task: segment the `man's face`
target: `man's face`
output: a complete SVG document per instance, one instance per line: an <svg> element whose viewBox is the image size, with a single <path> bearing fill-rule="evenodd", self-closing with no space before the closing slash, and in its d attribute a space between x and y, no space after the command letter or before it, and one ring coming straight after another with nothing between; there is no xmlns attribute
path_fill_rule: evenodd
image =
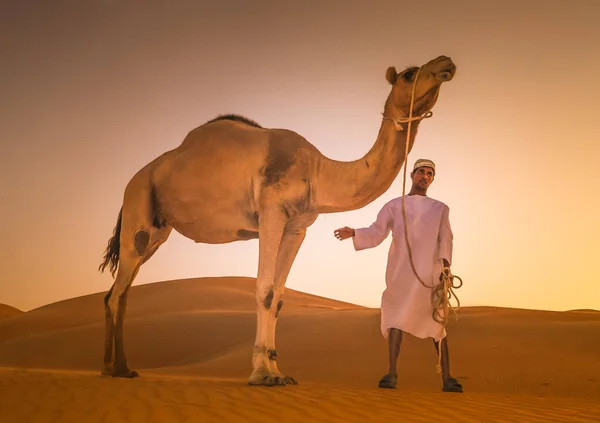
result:
<svg viewBox="0 0 600 423"><path fill-rule="evenodd" d="M432 168L428 167L418 167L411 175L412 181L414 186L419 188L425 190L430 186L434 179L434 172Z"/></svg>

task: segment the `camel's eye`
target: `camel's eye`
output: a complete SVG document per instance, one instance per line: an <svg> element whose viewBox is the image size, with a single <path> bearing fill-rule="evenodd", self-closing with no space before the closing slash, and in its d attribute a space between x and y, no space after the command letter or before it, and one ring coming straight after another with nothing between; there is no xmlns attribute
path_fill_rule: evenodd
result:
<svg viewBox="0 0 600 423"><path fill-rule="evenodd" d="M407 81L410 81L413 76L415 72L415 69L408 69L402 74L403 78Z"/></svg>

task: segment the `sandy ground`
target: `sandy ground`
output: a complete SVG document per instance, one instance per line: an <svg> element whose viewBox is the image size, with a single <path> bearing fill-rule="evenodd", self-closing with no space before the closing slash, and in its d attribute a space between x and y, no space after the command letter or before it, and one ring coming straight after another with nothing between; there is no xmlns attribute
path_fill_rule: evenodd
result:
<svg viewBox="0 0 600 423"><path fill-rule="evenodd" d="M410 422L456 421L461 422L600 422L600 313L592 311L554 312L478 307L461 308L459 321L448 327L452 373L465 386L464 394L441 393L439 376L435 371L436 355L431 341L406 336L401 350L398 390L379 390L376 383L386 370L387 346L379 331L379 311L287 290L277 335L279 369L299 380L299 386L271 387L247 386L256 322L253 278L204 278L135 286L130 292L125 330L129 366L142 374L140 378L129 380L101 376L103 337L103 293L58 302L24 313L15 312L0 318L0 422L254 422L359 422L396 420Z"/></svg>

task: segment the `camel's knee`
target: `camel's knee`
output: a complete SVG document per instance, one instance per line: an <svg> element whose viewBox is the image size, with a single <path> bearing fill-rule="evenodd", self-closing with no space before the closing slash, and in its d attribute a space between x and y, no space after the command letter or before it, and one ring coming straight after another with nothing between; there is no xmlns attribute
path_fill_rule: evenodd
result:
<svg viewBox="0 0 600 423"><path fill-rule="evenodd" d="M259 292L257 295L257 301L259 305L263 307L266 312L272 312L277 319L280 313L283 303L283 296L281 292L277 292L272 286L265 291L267 292Z"/></svg>
<svg viewBox="0 0 600 423"><path fill-rule="evenodd" d="M113 318L116 318L116 315L118 311L119 307L120 300L118 295L111 295L107 301L107 306Z"/></svg>
<svg viewBox="0 0 600 423"><path fill-rule="evenodd" d="M128 289L130 284L119 279L121 278L117 274L117 280L111 289L110 294L107 301L107 305L114 318L119 312L121 312L125 305L126 297Z"/></svg>
<svg viewBox="0 0 600 423"><path fill-rule="evenodd" d="M262 304L262 305L268 312L271 308L274 296L274 291L273 287L271 287L266 290L266 292L261 292L259 291L257 295L257 301Z"/></svg>
<svg viewBox="0 0 600 423"><path fill-rule="evenodd" d="M277 305L275 313L275 318L278 318L282 307L283 305L283 298L280 298L277 304Z"/></svg>
<svg viewBox="0 0 600 423"><path fill-rule="evenodd" d="M108 307L110 311L114 323L116 324L123 319L125 312L127 297L127 292L117 293L115 292L110 298L108 302Z"/></svg>

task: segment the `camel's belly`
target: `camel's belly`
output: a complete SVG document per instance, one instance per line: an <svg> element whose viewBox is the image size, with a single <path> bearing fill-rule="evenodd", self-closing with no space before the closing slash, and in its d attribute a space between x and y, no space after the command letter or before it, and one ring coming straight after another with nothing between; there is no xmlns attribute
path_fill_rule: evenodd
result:
<svg viewBox="0 0 600 423"><path fill-rule="evenodd" d="M232 213L228 213L224 215L216 213L210 216L199 213L198 219L190 220L177 219L177 215L167 218L168 223L178 232L184 236L199 243L218 244L258 238L258 229L252 225L247 223L241 212L236 215Z"/></svg>
<svg viewBox="0 0 600 423"><path fill-rule="evenodd" d="M219 231L208 231L203 228L195 228L185 224L175 229L184 236L198 243L215 244L222 244L245 240L258 239L258 231L254 230L240 230L233 232L227 230Z"/></svg>
<svg viewBox="0 0 600 423"><path fill-rule="evenodd" d="M199 189L194 192L180 193L174 190L168 191L159 201L158 207L162 217L166 223L184 236L197 242L216 244L257 238L258 216L254 211L250 201L246 196L229 194L228 196L219 198L219 195Z"/></svg>

